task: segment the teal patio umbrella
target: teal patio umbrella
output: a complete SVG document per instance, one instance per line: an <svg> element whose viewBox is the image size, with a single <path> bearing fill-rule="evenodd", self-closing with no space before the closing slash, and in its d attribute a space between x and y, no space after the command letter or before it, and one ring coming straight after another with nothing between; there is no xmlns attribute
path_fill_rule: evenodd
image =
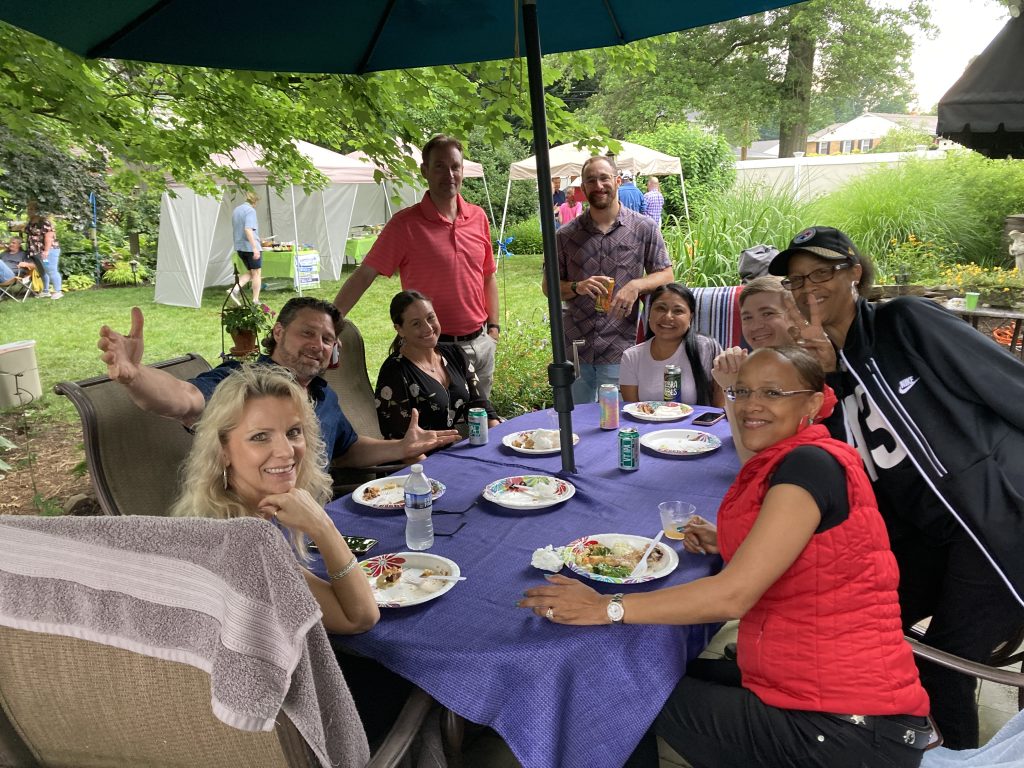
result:
<svg viewBox="0 0 1024 768"><path fill-rule="evenodd" d="M541 38L546 54L617 45L660 34L695 27L793 4L791 0L576 0L568 5L557 0L308 0L300 4L268 0L248 0L242 4L220 0L111 0L83 5L79 0L0 0L0 19L48 39L85 57L128 59L162 63L251 70L360 74L383 70L484 61L526 55L536 149L540 211L553 208L541 71ZM558 290L549 291L553 360L548 372L560 425L563 472L574 472L571 413L572 364L566 361ZM549 287L559 285L553 221L541 216L545 274ZM237 35L244 28L244 42Z"/></svg>

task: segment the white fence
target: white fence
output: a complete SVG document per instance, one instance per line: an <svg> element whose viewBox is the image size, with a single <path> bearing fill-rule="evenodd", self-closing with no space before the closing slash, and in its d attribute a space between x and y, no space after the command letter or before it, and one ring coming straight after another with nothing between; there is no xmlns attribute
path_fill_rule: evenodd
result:
<svg viewBox="0 0 1024 768"><path fill-rule="evenodd" d="M798 199L807 200L832 192L848 181L875 168L893 165L910 158L942 159L947 155L944 150L919 151L904 153L856 154L736 161L737 186L764 186L778 190L790 189Z"/></svg>

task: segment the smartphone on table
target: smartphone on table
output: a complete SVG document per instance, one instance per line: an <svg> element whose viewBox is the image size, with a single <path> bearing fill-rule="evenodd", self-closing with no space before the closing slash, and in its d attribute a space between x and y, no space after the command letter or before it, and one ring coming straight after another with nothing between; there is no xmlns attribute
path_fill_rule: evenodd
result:
<svg viewBox="0 0 1024 768"><path fill-rule="evenodd" d="M691 423L697 426L710 426L717 423L726 417L725 416L724 412L706 412L694 418Z"/></svg>

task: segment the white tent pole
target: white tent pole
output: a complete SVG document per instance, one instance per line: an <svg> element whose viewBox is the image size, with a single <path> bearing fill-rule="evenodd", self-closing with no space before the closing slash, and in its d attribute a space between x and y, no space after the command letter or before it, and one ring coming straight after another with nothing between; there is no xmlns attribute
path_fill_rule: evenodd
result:
<svg viewBox="0 0 1024 768"><path fill-rule="evenodd" d="M485 194L490 214L490 222L492 230L496 222L489 192L488 183L487 185L486 175L482 175L482 179L485 190Z"/></svg>
<svg viewBox="0 0 1024 768"><path fill-rule="evenodd" d="M293 226L293 262L297 258L299 251L299 242L297 222L297 214L294 190L294 184L290 184L290 192L292 208ZM298 282L297 270L294 265L292 270L297 272L293 278L293 284L296 290L298 290L300 296L302 295L300 286Z"/></svg>
<svg viewBox="0 0 1024 768"><path fill-rule="evenodd" d="M688 205L687 193L686 193L684 177L682 172L682 168L680 165L680 175L679 175L684 206L684 211L687 222L690 222L690 215Z"/></svg>
<svg viewBox="0 0 1024 768"><path fill-rule="evenodd" d="M510 173L507 185L506 195L504 205L503 212L499 234L499 243L504 240L504 233L506 221L507 209L510 195L510 191L512 179ZM500 254L500 247L499 252Z"/></svg>

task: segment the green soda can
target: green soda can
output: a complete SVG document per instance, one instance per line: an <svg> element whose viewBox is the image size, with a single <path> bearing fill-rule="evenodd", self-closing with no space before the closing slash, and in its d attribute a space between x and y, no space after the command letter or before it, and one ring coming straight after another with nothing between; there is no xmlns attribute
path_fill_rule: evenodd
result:
<svg viewBox="0 0 1024 768"><path fill-rule="evenodd" d="M638 429L634 427L619 429L618 439L619 468L623 470L637 470L639 467L640 446Z"/></svg>

